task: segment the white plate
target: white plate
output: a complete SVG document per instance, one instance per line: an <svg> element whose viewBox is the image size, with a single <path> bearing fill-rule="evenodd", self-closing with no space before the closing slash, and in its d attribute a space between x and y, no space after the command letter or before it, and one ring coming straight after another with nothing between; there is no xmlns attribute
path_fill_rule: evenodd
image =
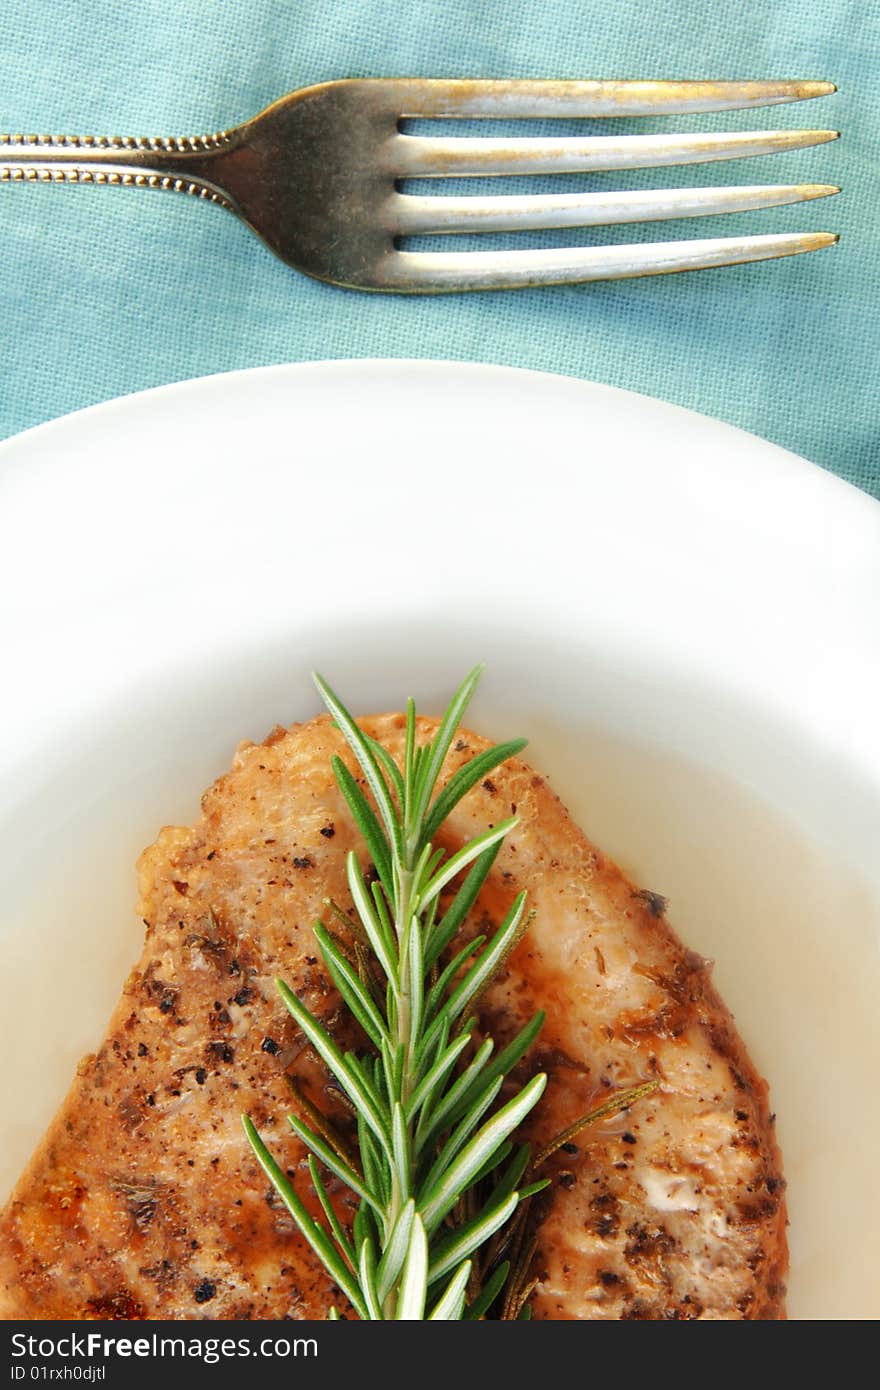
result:
<svg viewBox="0 0 880 1390"><path fill-rule="evenodd" d="M880 1311L875 1239L879 1221L876 1015L880 994L880 507L863 495L774 446L693 414L620 391L526 372L438 363L365 362L279 367L185 383L95 408L28 433L0 448L1 589L5 678L0 689L0 887L5 1017L0 1094L7 1138L2 1181L8 1187L64 1093L78 1055L96 1045L140 938L132 913L134 857L162 823L193 819L200 790L228 764L235 742L316 710L307 672L319 666L357 710L397 706L408 692L433 709L476 658L489 663L472 722L497 737L520 731L588 832L646 885L671 897L671 918L691 946L716 959L716 979L771 1086L790 1185L793 1317L876 1317Z"/></svg>

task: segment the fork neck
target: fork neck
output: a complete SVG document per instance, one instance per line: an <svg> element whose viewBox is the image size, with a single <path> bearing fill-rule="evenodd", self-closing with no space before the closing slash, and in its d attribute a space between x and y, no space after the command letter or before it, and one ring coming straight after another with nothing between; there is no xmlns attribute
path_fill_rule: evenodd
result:
<svg viewBox="0 0 880 1390"><path fill-rule="evenodd" d="M67 135L0 134L0 181L47 181L147 187L183 192L233 209L233 202L224 188L212 175L218 156L230 149L235 131L191 137L75 136Z"/></svg>

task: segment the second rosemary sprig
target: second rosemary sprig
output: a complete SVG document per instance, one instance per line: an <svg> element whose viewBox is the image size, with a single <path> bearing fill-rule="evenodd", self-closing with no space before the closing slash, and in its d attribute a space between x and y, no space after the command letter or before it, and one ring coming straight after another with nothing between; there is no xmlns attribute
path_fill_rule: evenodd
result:
<svg viewBox="0 0 880 1390"><path fill-rule="evenodd" d="M478 666L461 682L432 740L418 745L415 703L407 703L403 766L363 731L324 680L314 678L325 703L354 754L370 796L339 757L332 759L335 776L378 875L369 886L354 852L347 859L347 883L364 944L351 951L320 921L314 931L329 975L369 1042L366 1052L345 1052L282 980L277 983L283 1002L334 1078L356 1116L357 1157L313 1106L288 1121L308 1150L311 1179L325 1219L313 1217L247 1117L244 1125L254 1151L304 1236L361 1319L457 1319L481 1315L499 1289L475 1287L475 1254L510 1221L520 1203L547 1184L527 1181L531 1149L510 1139L545 1090L546 1076L536 1075L500 1107L496 1106L505 1078L537 1036L544 1016L534 1017L496 1057L492 1038L475 1043L473 1006L517 943L526 927L525 894L519 894L491 941L480 935L456 950L455 936L473 906L515 817L494 825L448 856L433 843L443 823L469 789L525 746L522 739L496 745L463 764L438 793L440 772L481 673ZM332 1204L324 1173L332 1173L360 1199L350 1231ZM458 879L451 901L441 908L441 896ZM500 1286L498 1266L490 1278Z"/></svg>

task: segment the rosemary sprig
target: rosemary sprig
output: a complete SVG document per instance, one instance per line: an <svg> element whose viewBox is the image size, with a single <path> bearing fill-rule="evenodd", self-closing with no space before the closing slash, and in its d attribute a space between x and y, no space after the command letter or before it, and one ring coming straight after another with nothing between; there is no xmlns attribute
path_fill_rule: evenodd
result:
<svg viewBox="0 0 880 1390"><path fill-rule="evenodd" d="M478 666L461 682L431 742L417 746L415 705L408 700L403 769L361 729L321 676L314 677L318 690L351 748L370 796L339 758L333 758L333 771L379 876L369 888L355 853L347 859L348 886L358 919L351 950L320 921L314 929L328 973L369 1042L370 1051L346 1054L283 981L277 983L285 1005L326 1066L357 1121L357 1158L332 1125L300 1092L301 1112L288 1122L309 1151L310 1177L327 1224L312 1216L246 1116L243 1125L255 1153L300 1230L361 1319L454 1320L483 1316L504 1288L510 1265L479 1257L519 1209L547 1180L529 1181L531 1150L510 1138L545 1090L546 1077L539 1073L501 1105L497 1104L504 1080L537 1036L543 1017L538 1014L493 1061L494 1042L485 1037L476 1045L472 1007L526 929L525 894L519 894L491 941L478 938L447 960L453 938L480 892L504 837L517 822L510 818L487 829L449 857L432 843L446 818L470 788L526 745L523 739L499 744L465 763L435 797L439 773L483 669ZM342 1225L321 1172L332 1173L361 1200L350 1231ZM441 908L441 893L464 874L449 904ZM376 989L373 960L381 973L384 988ZM519 1293L514 1317L529 1295Z"/></svg>

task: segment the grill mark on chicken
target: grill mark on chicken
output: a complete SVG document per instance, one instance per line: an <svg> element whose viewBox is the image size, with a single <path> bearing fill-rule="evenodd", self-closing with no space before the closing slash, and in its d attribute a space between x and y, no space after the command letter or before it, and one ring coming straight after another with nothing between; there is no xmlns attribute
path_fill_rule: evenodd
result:
<svg viewBox="0 0 880 1390"><path fill-rule="evenodd" d="M99 1051L81 1062L71 1090L0 1217L0 1314L7 1318L320 1318L340 1296L266 1183L243 1138L239 1116L248 1110L313 1210L303 1149L286 1124L289 1073L308 1096L334 1108L328 1077L279 1002L272 979L280 973L346 1046L358 1042L320 964L311 928L327 896L346 904L345 854L355 847L367 861L329 767L333 752L350 762L339 732L325 716L239 749L232 770L207 791L197 826L164 830L138 863L145 942ZM629 1111L581 1133L544 1165L553 1185L538 1200L532 1312L539 1319L750 1319L782 1317L786 1263L784 1184L766 1091L709 979L708 963L683 948L666 922L663 898L637 888L581 834L545 781L515 759L466 797L442 831L453 849L515 804L521 821L502 848L464 938L499 922L520 888L527 888L535 921L481 1004L480 1028L503 1044L540 1007L548 1022L516 1078L547 1068L551 1080L527 1133L539 1145L620 1088L657 1078L661 1088ZM362 722L396 756L403 754L404 718L389 714ZM464 731L445 763L444 780L487 742ZM354 1211L352 1196L332 1183L342 1213ZM352 1121L337 1107L335 1121L349 1135ZM420 720L420 737L430 737L436 724Z"/></svg>

